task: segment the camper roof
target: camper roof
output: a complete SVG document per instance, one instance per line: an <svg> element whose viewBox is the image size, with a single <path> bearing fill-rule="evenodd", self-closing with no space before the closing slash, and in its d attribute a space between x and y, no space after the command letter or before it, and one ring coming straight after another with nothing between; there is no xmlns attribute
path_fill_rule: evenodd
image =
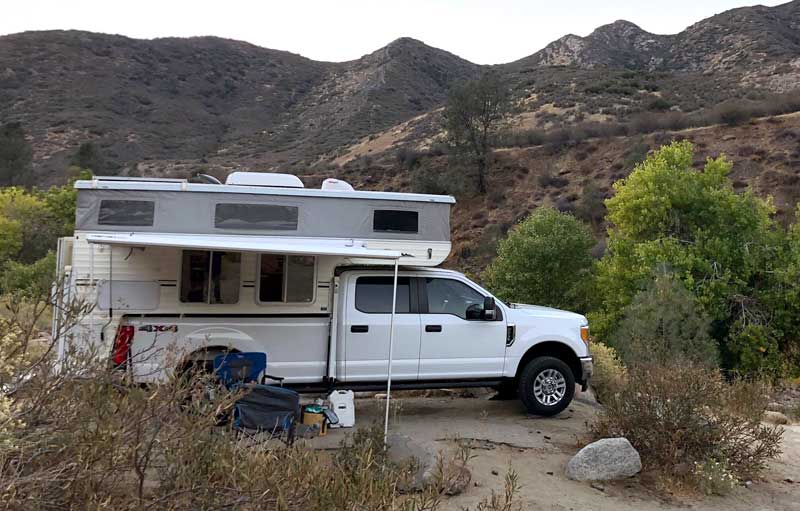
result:
<svg viewBox="0 0 800 511"><path fill-rule="evenodd" d="M75 183L75 188L81 190L159 191L201 192L255 194L279 196L317 197L336 198L354 198L454 204L455 200L452 196L389 192L369 191L325 190L305 188L283 188L259 186L227 185L196 183L190 183L186 180L149 178L96 177L90 180L80 180Z"/></svg>

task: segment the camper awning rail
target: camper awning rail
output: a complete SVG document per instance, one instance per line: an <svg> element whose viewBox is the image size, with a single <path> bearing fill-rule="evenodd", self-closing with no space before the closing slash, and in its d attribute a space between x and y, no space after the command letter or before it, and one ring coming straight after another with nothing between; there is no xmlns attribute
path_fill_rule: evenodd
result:
<svg viewBox="0 0 800 511"><path fill-rule="evenodd" d="M142 247L155 246L207 250L226 250L246 252L275 253L299 255L321 255L391 260L396 260L404 256L398 251L370 248L366 248L356 240L333 239L329 240L306 240L294 238L255 236L209 235L189 235L134 232L136 233L94 233L85 235L88 243Z"/></svg>
<svg viewBox="0 0 800 511"><path fill-rule="evenodd" d="M117 190L135 192L139 191L229 193L281 196L366 199L434 203L454 204L455 200L453 196L393 192L371 191L351 191L325 190L306 188L279 188L256 186L203 184L205 183L189 183L185 181L177 180L144 179L134 180L110 180L104 179L82 180L76 181L74 187L79 190Z"/></svg>

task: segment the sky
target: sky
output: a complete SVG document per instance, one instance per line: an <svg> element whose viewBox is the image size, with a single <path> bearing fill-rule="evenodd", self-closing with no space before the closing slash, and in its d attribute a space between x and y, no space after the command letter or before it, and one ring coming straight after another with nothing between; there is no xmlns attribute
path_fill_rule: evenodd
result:
<svg viewBox="0 0 800 511"><path fill-rule="evenodd" d="M32 30L73 29L119 34L136 38L181 37L210 35L246 41L263 47L289 51L317 60L332 61L353 60L384 46L396 38L409 36L481 65L509 62L531 54L565 34L588 35L595 27L624 18L653 33L664 34L675 33L704 18L732 8L755 4L755 0L661 0L455 0L190 0L2 0L4 4L0 18L0 35ZM761 5L778 5L786 1L761 0Z"/></svg>

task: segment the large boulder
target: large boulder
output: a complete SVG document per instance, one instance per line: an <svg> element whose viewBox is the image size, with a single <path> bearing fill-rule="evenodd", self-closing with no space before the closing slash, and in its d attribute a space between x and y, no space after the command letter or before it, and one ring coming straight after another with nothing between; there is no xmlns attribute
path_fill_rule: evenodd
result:
<svg viewBox="0 0 800 511"><path fill-rule="evenodd" d="M786 425L791 423L790 419L784 414L780 412L776 411L771 411L769 410L764 413L763 420L765 422L777 425Z"/></svg>
<svg viewBox="0 0 800 511"><path fill-rule="evenodd" d="M599 481L621 479L633 476L642 470L640 455L626 438L608 438L596 441L582 448L567 464L566 474L568 478L580 481Z"/></svg>

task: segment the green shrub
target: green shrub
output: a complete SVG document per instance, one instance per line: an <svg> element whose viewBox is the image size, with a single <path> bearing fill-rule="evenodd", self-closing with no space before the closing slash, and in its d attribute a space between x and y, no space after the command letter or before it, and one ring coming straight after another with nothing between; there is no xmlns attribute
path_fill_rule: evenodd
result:
<svg viewBox="0 0 800 511"><path fill-rule="evenodd" d="M760 307L758 295L770 287L765 285L777 274L770 266L785 250L781 234L771 216L775 208L771 201L758 198L751 191L737 192L728 177L733 166L725 157L707 160L703 168L695 171L693 145L681 140L652 152L628 177L614 184L616 194L606 201L608 212L606 219L609 225L608 250L597 266L598 309L594 310L591 318L595 334L606 340L618 329L627 307L638 293L649 284L655 270L663 268L671 272L696 298L697 309L717 325L712 333L724 355L728 332L741 314L749 314ZM776 312L790 305L791 297L774 301ZM724 358L725 367L734 369L729 358ZM743 306L733 306L735 300L741 301Z"/></svg>
<svg viewBox="0 0 800 511"><path fill-rule="evenodd" d="M586 306L586 289L592 265L592 258L589 251L596 244L587 226L569 214L561 213L551 208L542 207L538 209L509 232L508 237L499 243L497 257L489 266L483 276L489 288L503 300L580 310L584 310Z"/></svg>
<svg viewBox="0 0 800 511"><path fill-rule="evenodd" d="M652 280L646 289L637 294L633 299L631 304L624 309L624 315L619 327L610 338L610 343L620 354L625 363L629 367L640 364L664 364L675 362L717 366L719 357L716 342L709 336L710 320L696 305L695 298L678 279L669 274L661 274Z"/></svg>
<svg viewBox="0 0 800 511"><path fill-rule="evenodd" d="M553 171L549 169L544 169L537 177L537 183L540 187L545 188L551 187L558 188L562 188L569 183L566 179L558 175Z"/></svg>
<svg viewBox="0 0 800 511"><path fill-rule="evenodd" d="M584 186L581 196L575 209L575 216L581 220L592 226L595 233L602 223L605 213L604 194L597 187L594 183L590 182Z"/></svg>
<svg viewBox="0 0 800 511"><path fill-rule="evenodd" d="M0 292L11 295L18 299L45 296L49 293L55 278L55 256L54 252L49 252L45 257L31 264L26 264L8 260L0 269Z"/></svg>
<svg viewBox="0 0 800 511"><path fill-rule="evenodd" d="M727 353L732 359L730 365L745 374L758 374L774 378L782 376L785 371L776 333L767 325L755 323L746 324L740 320L735 323L728 338Z"/></svg>
<svg viewBox="0 0 800 511"><path fill-rule="evenodd" d="M459 197L474 191L473 183L469 177L464 175L470 171L459 165L450 165L443 168L435 168L424 160L411 171L411 188L416 193L451 195Z"/></svg>
<svg viewBox="0 0 800 511"><path fill-rule="evenodd" d="M595 392L598 401L603 403L620 388L623 383L625 378L626 370L617 353L614 349L607 345L599 342L594 342L591 346L590 350L593 358L593 374L591 380L591 385Z"/></svg>
<svg viewBox="0 0 800 511"><path fill-rule="evenodd" d="M661 97L657 97L649 102L646 107L648 110L653 111L663 112L669 110L672 106L670 102L665 99Z"/></svg>
<svg viewBox="0 0 800 511"><path fill-rule="evenodd" d="M653 365L631 369L623 386L604 403L605 407L591 429L597 437L626 437L640 453L645 469L653 471L666 479L682 480L699 487L698 473L693 468L698 464L703 466L716 461L738 479L754 478L764 468L767 462L779 455L782 432L781 427L762 425L761 420L768 400L762 394L760 399L753 399L764 389L760 384L742 381L725 382L717 370L681 365Z"/></svg>
<svg viewBox="0 0 800 511"><path fill-rule="evenodd" d="M719 121L730 126L736 126L750 119L753 114L750 109L739 101L731 100L717 106L714 110L714 114L718 117Z"/></svg>

